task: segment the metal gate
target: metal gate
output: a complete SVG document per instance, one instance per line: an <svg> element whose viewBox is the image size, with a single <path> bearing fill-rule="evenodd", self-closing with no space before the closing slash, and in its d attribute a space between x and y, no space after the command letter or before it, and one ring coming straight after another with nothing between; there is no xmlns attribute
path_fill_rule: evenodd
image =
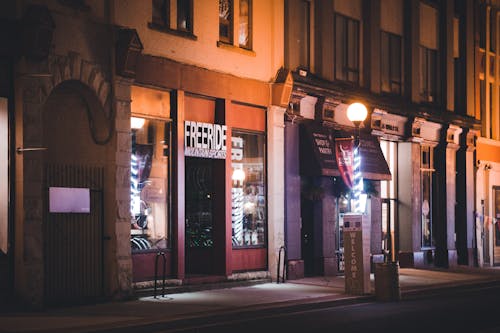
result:
<svg viewBox="0 0 500 333"><path fill-rule="evenodd" d="M43 225L44 239L44 295L46 304L69 304L89 302L103 296L103 178L104 170L102 166L46 164L46 212ZM90 213L49 213L49 187L90 188Z"/></svg>

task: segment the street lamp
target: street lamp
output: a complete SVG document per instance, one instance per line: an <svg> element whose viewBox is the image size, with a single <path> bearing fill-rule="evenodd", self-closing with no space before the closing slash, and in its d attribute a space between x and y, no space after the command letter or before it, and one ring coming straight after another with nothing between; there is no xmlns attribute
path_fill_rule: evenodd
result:
<svg viewBox="0 0 500 333"><path fill-rule="evenodd" d="M362 212L360 198L361 194L363 190L363 181L361 175L361 156L359 152L359 146L360 126L362 122L366 119L368 113L367 109L363 103L356 102L349 105L347 109L347 116L350 121L354 124L356 128L354 144L353 169L353 197L355 206L354 208L354 212Z"/></svg>

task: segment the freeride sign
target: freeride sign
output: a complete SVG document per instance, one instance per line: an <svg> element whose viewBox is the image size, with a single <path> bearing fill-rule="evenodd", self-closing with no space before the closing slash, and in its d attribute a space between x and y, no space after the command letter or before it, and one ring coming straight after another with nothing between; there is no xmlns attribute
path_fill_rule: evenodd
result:
<svg viewBox="0 0 500 333"><path fill-rule="evenodd" d="M191 121L185 121L185 139L184 137L185 145L185 156L199 157L203 158L220 159L225 159L227 150L226 145L226 135L227 127L226 125L214 124Z"/></svg>

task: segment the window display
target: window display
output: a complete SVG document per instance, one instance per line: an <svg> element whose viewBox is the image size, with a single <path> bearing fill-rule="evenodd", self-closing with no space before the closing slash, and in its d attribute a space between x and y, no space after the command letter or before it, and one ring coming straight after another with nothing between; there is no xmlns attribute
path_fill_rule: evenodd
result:
<svg viewBox="0 0 500 333"><path fill-rule="evenodd" d="M132 141L131 166L131 225L131 246L133 252L170 247L170 217L169 204L170 192L169 188L170 160L170 149L169 145L171 137L169 123L164 121L132 117L131 128Z"/></svg>
<svg viewBox="0 0 500 333"><path fill-rule="evenodd" d="M264 246L266 241L266 194L265 171L265 140L264 135L233 130L231 139L232 145L231 151L232 157L232 241L233 247L254 246Z"/></svg>
<svg viewBox="0 0 500 333"><path fill-rule="evenodd" d="M429 146L423 145L421 147L421 204L422 218L421 222L422 230L422 248L432 248L435 246L435 242L433 232L433 200L432 195L434 166L433 161L433 148Z"/></svg>

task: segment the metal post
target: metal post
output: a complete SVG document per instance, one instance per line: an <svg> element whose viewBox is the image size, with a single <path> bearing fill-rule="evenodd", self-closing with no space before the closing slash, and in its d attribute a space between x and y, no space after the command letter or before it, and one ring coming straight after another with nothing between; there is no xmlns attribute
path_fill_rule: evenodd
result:
<svg viewBox="0 0 500 333"><path fill-rule="evenodd" d="M157 290L158 270L158 260L161 256L162 258L163 263L162 280L162 297L164 297L165 293L166 270L166 257L164 252L160 251L161 252L157 252L155 260L155 270L154 291L154 298L158 297L157 296Z"/></svg>

